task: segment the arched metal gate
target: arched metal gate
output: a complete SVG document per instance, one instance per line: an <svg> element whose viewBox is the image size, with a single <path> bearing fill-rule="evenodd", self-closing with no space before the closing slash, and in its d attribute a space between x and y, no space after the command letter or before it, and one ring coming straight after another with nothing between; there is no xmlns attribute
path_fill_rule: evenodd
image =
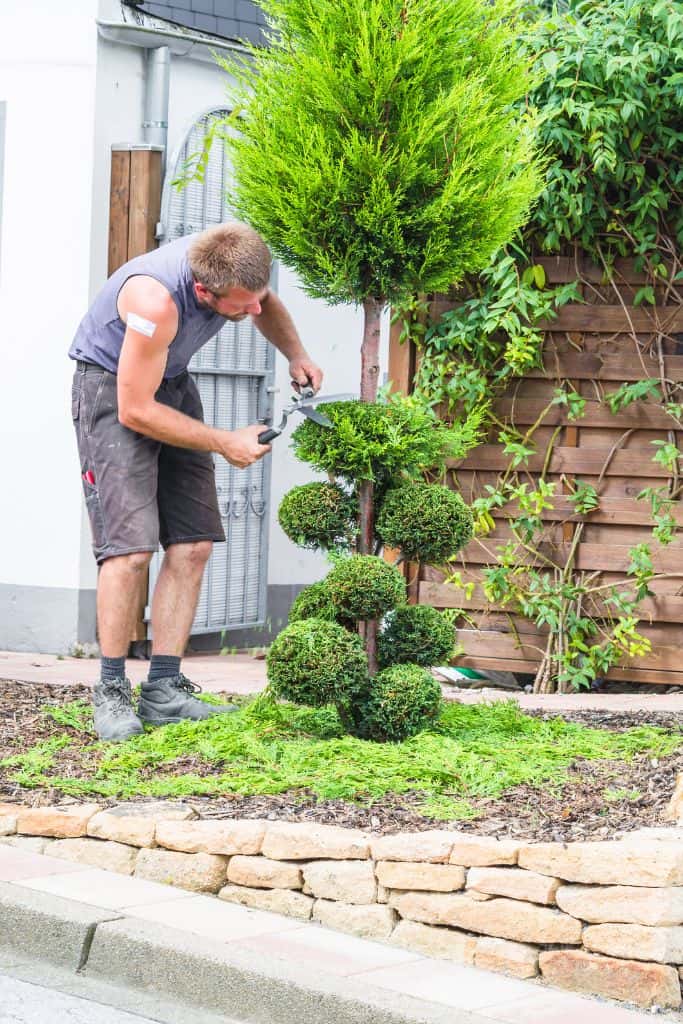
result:
<svg viewBox="0 0 683 1024"><path fill-rule="evenodd" d="M263 624L266 616L267 552L270 479L270 455L245 470L237 470L220 457L215 455L218 498L227 542L216 544L205 572L198 607L191 633L195 635ZM248 318L236 324L229 323L193 357L189 368L201 394L206 422L223 429L233 429L271 417L275 351ZM218 140L211 146L202 180L193 180L179 191L171 185L195 154L202 153L212 122L229 111L214 108L198 116L169 164L162 195L160 244L229 220L233 215L225 200L231 173L224 146ZM154 557L150 571L150 586L147 616L150 637L149 606L161 563L161 552Z"/></svg>

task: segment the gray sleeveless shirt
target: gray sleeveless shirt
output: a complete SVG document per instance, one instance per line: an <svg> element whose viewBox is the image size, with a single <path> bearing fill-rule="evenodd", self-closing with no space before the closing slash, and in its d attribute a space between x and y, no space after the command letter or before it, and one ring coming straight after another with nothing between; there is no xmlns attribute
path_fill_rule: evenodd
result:
<svg viewBox="0 0 683 1024"><path fill-rule="evenodd" d="M69 352L70 358L95 363L116 374L126 326L117 312L117 301L120 290L130 277L144 275L156 279L168 289L178 309L178 332L170 345L164 379L176 377L185 370L194 353L218 332L226 322L226 318L198 304L194 291L194 282L187 258L187 251L196 235L188 235L164 245L157 249L128 261L110 277L96 297L77 330Z"/></svg>

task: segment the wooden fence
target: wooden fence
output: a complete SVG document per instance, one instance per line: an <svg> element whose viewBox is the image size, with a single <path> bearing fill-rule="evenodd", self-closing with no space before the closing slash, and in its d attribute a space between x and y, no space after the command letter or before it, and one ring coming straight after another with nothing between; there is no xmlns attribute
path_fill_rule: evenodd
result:
<svg viewBox="0 0 683 1024"><path fill-rule="evenodd" d="M602 270L587 263L559 257L540 259L550 285L577 279L580 272L582 302L573 302L560 309L558 319L544 324L543 367L515 380L493 405L497 417L523 431L543 417L533 436L537 454L530 458L524 479L535 480L548 457L546 480L557 482L554 509L544 512L544 551L560 566L571 547L577 522L585 521L575 553L575 570L599 574L598 582L617 583L623 579L630 561L629 548L644 542L650 544L655 570L668 576L651 583L654 596L641 601L639 632L651 640L652 652L609 671L608 678L662 684L683 684L683 533L666 547L653 540L650 503L636 498L643 489L665 485L672 474L653 460L653 439L681 445L683 433L658 400L636 401L613 415L603 397L623 384L651 377L675 384L683 377L683 325L683 307L668 300L665 286L656 288L657 307L633 305L636 292L647 280L629 261L618 262L619 286L604 284ZM460 589L446 583L446 575L428 566L408 567L410 600L440 608L463 608L471 619L457 631L465 653L457 659L458 665L535 674L547 642L546 632L527 619L488 602L482 588L482 569L497 562L496 547L511 538L504 511L494 510L495 530L468 544L452 568L475 587L468 600ZM486 484L494 485L510 461L496 441L498 428L464 460L449 466L449 481L469 501L482 494ZM397 328L392 329L389 375L396 389L410 392L418 354L411 344L399 344ZM598 489L600 508L586 516L576 516L568 496L576 478ZM553 405L542 415L560 381L586 399L585 416L569 421L565 406ZM438 296L429 307L432 322L454 304ZM683 507L678 499L671 510L678 524L683 526Z"/></svg>

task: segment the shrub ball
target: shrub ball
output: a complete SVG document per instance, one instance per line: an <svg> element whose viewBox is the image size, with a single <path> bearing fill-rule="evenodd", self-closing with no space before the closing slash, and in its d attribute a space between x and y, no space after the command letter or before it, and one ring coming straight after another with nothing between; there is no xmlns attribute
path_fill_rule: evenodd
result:
<svg viewBox="0 0 683 1024"><path fill-rule="evenodd" d="M284 629L270 647L266 660L269 685L275 696L297 703L318 707L333 703L340 710L347 709L367 687L368 673L367 659L360 637L337 624L319 619L312 618L295 622Z"/></svg>
<svg viewBox="0 0 683 1024"><path fill-rule="evenodd" d="M391 609L406 601L406 588L404 579L399 570L378 557L369 555L355 555L338 563L328 575L326 580L332 601L341 618L359 620L372 620L378 618Z"/></svg>
<svg viewBox="0 0 683 1024"><path fill-rule="evenodd" d="M438 610L426 605L405 605L390 612L378 640L378 662L381 668L396 664L411 663L427 667L442 665L449 661L454 648L455 633L453 625Z"/></svg>
<svg viewBox="0 0 683 1024"><path fill-rule="evenodd" d="M443 704L440 685L425 668L414 664L402 664L387 668L377 674L371 681L369 695L364 703L362 731L365 737L372 740L397 742L409 738L429 726L437 719Z"/></svg>
<svg viewBox="0 0 683 1024"><path fill-rule="evenodd" d="M442 485L422 483L412 483L391 490L387 493L377 518L376 531L381 540L389 546L399 548L407 560L436 564L444 563L458 552L472 537L474 524L471 511L459 494Z"/></svg>
<svg viewBox="0 0 683 1024"><path fill-rule="evenodd" d="M348 545L357 518L357 502L340 487L334 484L323 482L313 482L293 488L285 495L279 507L278 517L280 525L289 538L302 547L327 549L342 545Z"/></svg>
<svg viewBox="0 0 683 1024"><path fill-rule="evenodd" d="M290 609L288 619L289 624L305 619L314 618L333 622L337 622L337 613L330 594L326 581L322 580L305 587L296 597Z"/></svg>

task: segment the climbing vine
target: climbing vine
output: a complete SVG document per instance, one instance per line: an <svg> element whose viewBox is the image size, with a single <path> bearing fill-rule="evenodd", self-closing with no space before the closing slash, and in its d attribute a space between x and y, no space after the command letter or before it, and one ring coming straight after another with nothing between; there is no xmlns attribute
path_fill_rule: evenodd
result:
<svg viewBox="0 0 683 1024"><path fill-rule="evenodd" d="M600 573L576 569L577 551L591 514L600 509L601 487L612 460L634 431L627 429L608 454L596 481L589 483L564 475L549 481L553 449L562 430L585 415L586 399L573 382L558 377L553 397L530 428L515 427L514 410L501 421L492 403L517 378L543 365L544 328L566 303L590 298L620 306L630 327L631 342L643 368L643 376L606 393L600 381L590 381L596 396L615 415L637 402L655 403L672 418L666 437L652 442L654 463L668 472L666 485L644 488L637 497L650 507L653 544L670 545L676 534L675 510L682 490L677 430L683 429L683 385L667 377L665 356L679 352L679 341L661 312L681 304L683 223L680 108L683 97L683 3L673 0L571 0L559 8L530 3L527 32L521 42L524 57L532 62L537 84L526 100L539 114L541 146L547 155L546 185L530 221L511 244L495 253L485 271L466 280L448 297L456 306L429 324L427 296L419 296L396 313L405 339L412 339L421 351L414 389L424 402L448 418L465 418L476 409L487 409L491 440L500 445L508 463L495 484L482 487L473 505L478 539L491 558L482 579L487 600L513 615L520 615L547 631L547 645L537 650L539 666L534 685L536 691L585 687L623 660L649 653L651 643L638 630L640 601L652 594L651 583L671 574L654 573L651 543L638 543L630 549L626 578L618 585L603 583ZM559 494L572 506L571 528L560 558L552 541L553 522L549 521ZM576 280L551 287L540 259L545 255L570 257ZM565 420L538 452L534 437L553 405L562 407ZM632 309L649 308L653 326L645 337L634 328ZM641 287L631 288L622 273L624 257L643 276ZM449 580L471 597L474 584L453 571ZM494 545L489 535L501 522L508 538ZM584 272L585 258L602 270L602 281ZM645 356L659 367L654 377L647 369Z"/></svg>

